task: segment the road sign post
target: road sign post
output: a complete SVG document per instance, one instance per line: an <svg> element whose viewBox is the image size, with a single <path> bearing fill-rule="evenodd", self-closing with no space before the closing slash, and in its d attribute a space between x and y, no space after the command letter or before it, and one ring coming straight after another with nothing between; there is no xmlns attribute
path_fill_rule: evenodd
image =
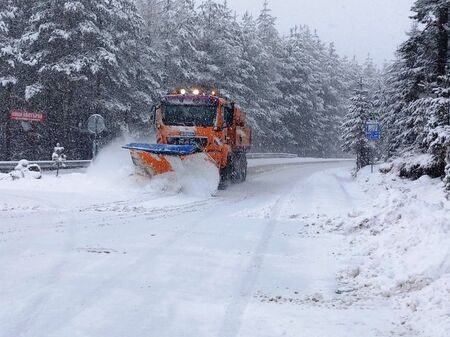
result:
<svg viewBox="0 0 450 337"><path fill-rule="evenodd" d="M16 121L32 123L37 122L42 123L44 120L44 114L40 112L34 112L16 108L12 108L12 93L11 89L9 94L11 98L9 106L6 112L6 117L4 121L4 131L0 130L3 133L2 138L4 137L4 156L7 160L11 158L11 140L12 136L11 125L12 121Z"/></svg>
<svg viewBox="0 0 450 337"><path fill-rule="evenodd" d="M88 122L88 129L90 133L94 134L94 137L92 151L93 159L94 161L96 157L98 152L98 135L105 131L106 127L104 118L100 115L98 114L94 114L89 117Z"/></svg>
<svg viewBox="0 0 450 337"><path fill-rule="evenodd" d="M365 128L365 134L367 139L372 142L371 151L371 173L375 172L374 171L374 166L375 142L381 138L381 125L379 122L373 121L371 122L367 122Z"/></svg>

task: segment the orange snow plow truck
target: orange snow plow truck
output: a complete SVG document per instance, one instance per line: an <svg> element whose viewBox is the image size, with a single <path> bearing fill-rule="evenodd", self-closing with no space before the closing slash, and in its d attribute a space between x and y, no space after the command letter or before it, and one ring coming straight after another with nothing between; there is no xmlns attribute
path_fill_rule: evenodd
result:
<svg viewBox="0 0 450 337"><path fill-rule="evenodd" d="M157 132L157 144L132 143L123 147L129 149L134 164L147 175L152 176L173 171L182 162L192 156L200 156L216 165L220 173L220 181L219 188L224 188L230 183L239 183L246 180L247 172L247 161L246 154L251 145L251 130L246 125L246 114L232 102L221 97L214 91L207 94L195 89L190 92L184 89L172 91L168 96L163 96L159 104L153 108L152 112Z"/></svg>

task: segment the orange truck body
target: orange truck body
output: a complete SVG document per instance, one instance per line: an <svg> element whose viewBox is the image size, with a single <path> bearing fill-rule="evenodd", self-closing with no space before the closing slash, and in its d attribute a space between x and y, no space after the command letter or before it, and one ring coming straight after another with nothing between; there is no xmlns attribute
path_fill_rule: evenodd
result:
<svg viewBox="0 0 450 337"><path fill-rule="evenodd" d="M142 167L147 174L155 175L173 171L173 157L184 159L191 155L200 153L209 161L215 164L220 171L221 185L225 185L227 181L240 182L246 180L247 170L246 152L251 148L251 129L247 126L245 113L233 103L224 98L214 95L188 95L177 92L163 97L160 103L154 109L154 121L157 132L156 137L158 145L165 150L169 149L169 154L134 147L129 147L133 161L136 165ZM172 149L180 149L184 150L186 146L193 148L193 152L186 153L182 152L172 153Z"/></svg>

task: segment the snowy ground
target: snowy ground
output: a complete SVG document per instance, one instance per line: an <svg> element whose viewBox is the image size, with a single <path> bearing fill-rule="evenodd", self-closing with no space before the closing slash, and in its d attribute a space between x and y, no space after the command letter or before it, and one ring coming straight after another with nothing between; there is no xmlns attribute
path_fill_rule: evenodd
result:
<svg viewBox="0 0 450 337"><path fill-rule="evenodd" d="M400 321L393 321L392 335L438 337L450 336L450 202L446 200L441 180L424 177L416 181L402 180L395 173L385 174L371 174L367 168L359 176L355 185L367 196L373 198L342 218L342 226L337 228L345 235L350 248L346 255L350 257L347 270L341 273L342 290L349 293L347 301L369 305L380 300L389 304L392 308L400 313Z"/></svg>
<svg viewBox="0 0 450 337"><path fill-rule="evenodd" d="M449 206L440 195L438 182L425 179L412 183L365 172L355 181L350 176L351 162L287 162L282 167L271 161L251 161L249 181L211 195L218 178L213 168L199 169L194 162L190 168L194 173L168 176L150 182L129 175L132 171L127 154L105 153L87 173L68 173L58 179L47 175L41 180L0 181L0 337L107 336L259 337L285 336L332 337L409 336L447 336L449 325Z"/></svg>

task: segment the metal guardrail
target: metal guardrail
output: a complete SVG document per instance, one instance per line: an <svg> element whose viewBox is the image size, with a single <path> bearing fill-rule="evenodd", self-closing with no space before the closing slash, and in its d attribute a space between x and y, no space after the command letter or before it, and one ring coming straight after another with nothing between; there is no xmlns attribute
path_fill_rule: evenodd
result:
<svg viewBox="0 0 450 337"><path fill-rule="evenodd" d="M263 164L265 163L255 165L248 168L248 172L251 174L258 174L268 172L279 168L280 167L289 167L310 165L325 164L325 163L329 164L333 164L349 162L354 162L356 159L338 158L323 159L317 158L318 159L310 158L310 160L302 161L302 160L290 162L270 163Z"/></svg>
<svg viewBox="0 0 450 337"><path fill-rule="evenodd" d="M283 153L248 153L247 156L248 159L268 159L275 158L273 159L280 158L296 158L299 156L295 154Z"/></svg>
<svg viewBox="0 0 450 337"><path fill-rule="evenodd" d="M253 159L286 158L295 158L299 157L295 154L281 153L248 153L247 156L248 159ZM91 164L91 160L68 160L64 162L66 166L61 169L78 169L87 168ZM9 172L13 170L17 165L19 161L0 161L0 172ZM55 165L53 161L29 161L30 164L38 164L42 170L54 170L56 169Z"/></svg>
<svg viewBox="0 0 450 337"><path fill-rule="evenodd" d="M68 160L64 162L65 166L63 169L74 169L87 168L91 164L91 160ZM9 172L13 170L18 165L18 161L0 161L0 171L5 172ZM38 164L42 170L55 170L56 167L53 161L29 161L30 164Z"/></svg>

